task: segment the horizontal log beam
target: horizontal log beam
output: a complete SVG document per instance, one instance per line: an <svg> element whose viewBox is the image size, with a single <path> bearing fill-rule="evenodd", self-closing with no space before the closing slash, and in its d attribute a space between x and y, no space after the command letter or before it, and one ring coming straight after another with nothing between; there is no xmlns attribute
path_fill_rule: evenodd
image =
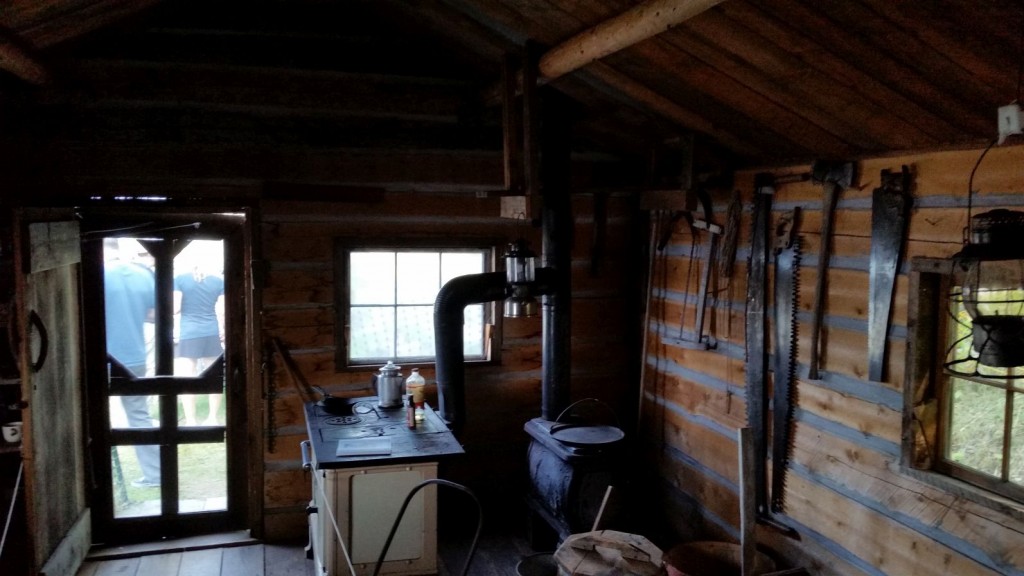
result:
<svg viewBox="0 0 1024 576"><path fill-rule="evenodd" d="M719 4L724 0L648 0L571 38L550 50L541 57L539 65L540 77L551 81L604 57L659 34Z"/></svg>
<svg viewBox="0 0 1024 576"><path fill-rule="evenodd" d="M47 84L50 80L50 73L37 58L32 55L19 38L9 34L0 34L0 68L9 72L31 84L38 85Z"/></svg>

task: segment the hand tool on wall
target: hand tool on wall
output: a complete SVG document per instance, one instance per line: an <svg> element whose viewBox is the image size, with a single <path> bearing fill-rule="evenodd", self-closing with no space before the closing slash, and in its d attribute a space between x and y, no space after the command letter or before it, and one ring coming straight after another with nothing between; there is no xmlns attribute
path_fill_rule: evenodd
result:
<svg viewBox="0 0 1024 576"><path fill-rule="evenodd" d="M274 350L280 359L291 384L295 387L300 397L304 403L311 403L316 401L315 394L310 386L301 375L294 363L294 361L277 337L272 337L271 342Z"/></svg>
<svg viewBox="0 0 1024 576"><path fill-rule="evenodd" d="M731 278L735 262L740 223L743 209L739 190L734 190L727 212L720 252L719 265L719 275L723 278Z"/></svg>
<svg viewBox="0 0 1024 576"><path fill-rule="evenodd" d="M753 220L746 292L745 331L745 376L747 419L757 457L753 459L752 466L755 484L755 503L758 516L767 516L767 486L765 460L767 456L766 423L766 391L767 369L765 309L767 294L767 265L769 250L769 224L775 181L774 176L768 172L755 175L755 188L753 202Z"/></svg>
<svg viewBox="0 0 1024 576"><path fill-rule="evenodd" d="M681 321L679 337L673 340L674 344L687 348L706 349L714 348L715 344L711 337L704 333L704 328L709 288L718 248L719 237L722 233L722 227L712 221L712 204L710 196L706 189L697 186L696 193L703 208L704 218L696 218L691 214L688 219L693 237L689 263L686 278L687 290L689 287L690 271L697 256L696 251L701 230L708 232L708 238L702 257L702 269L695 308L694 326L692 334L685 334L685 308Z"/></svg>
<svg viewBox="0 0 1024 576"><path fill-rule="evenodd" d="M906 232L907 221L912 200L910 193L911 179L909 168L905 164L897 174L887 169L881 171L880 186L873 191L872 205L871 246L869 269L870 284L869 292L868 343L868 378L873 381L882 381L885 376L887 337L890 321L892 300Z"/></svg>
<svg viewBox="0 0 1024 576"><path fill-rule="evenodd" d="M832 229L838 196L842 190L853 186L855 164L851 162L843 162L837 163L818 160L812 165L811 176L814 182L822 183L824 196L821 214L821 237L817 265L816 286L812 311L812 326L810 340L810 351L808 379L819 380L819 339L822 327L825 300L827 289L827 269L831 253L831 245Z"/></svg>
<svg viewBox="0 0 1024 576"><path fill-rule="evenodd" d="M794 396L797 341L797 319L799 280L799 267L801 252L800 238L797 232L800 210L796 207L791 214L781 218L776 227L775 267L773 300L774 304L773 338L774 342L773 370L772 429L772 467L771 512L782 512L786 471L789 459L792 413Z"/></svg>

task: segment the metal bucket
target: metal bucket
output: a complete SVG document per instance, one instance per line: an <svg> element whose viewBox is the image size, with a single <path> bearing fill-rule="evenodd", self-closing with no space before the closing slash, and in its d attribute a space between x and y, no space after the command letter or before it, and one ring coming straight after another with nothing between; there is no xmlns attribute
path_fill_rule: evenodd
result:
<svg viewBox="0 0 1024 576"><path fill-rule="evenodd" d="M553 552L540 552L525 557L516 565L517 576L557 576L558 572L558 566L555 560Z"/></svg>

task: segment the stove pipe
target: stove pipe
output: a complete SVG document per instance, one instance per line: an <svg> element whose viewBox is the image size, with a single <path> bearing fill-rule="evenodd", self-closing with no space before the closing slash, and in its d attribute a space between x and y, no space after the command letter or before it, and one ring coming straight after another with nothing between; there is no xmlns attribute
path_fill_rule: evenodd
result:
<svg viewBox="0 0 1024 576"><path fill-rule="evenodd" d="M541 196L542 265L536 269L531 294L542 295L542 419L556 420L561 411L569 405L570 389L571 319L571 240L573 235L570 192L571 128L568 101L556 92L549 92L542 108L545 130L541 146L540 181L545 184L538 189ZM509 293L505 272L463 276L452 279L442 287L435 302L434 320L435 324L436 374L441 415L457 435L465 419L463 336L463 310L466 305L504 299Z"/></svg>
<svg viewBox="0 0 1024 576"><path fill-rule="evenodd" d="M439 406L442 418L456 434L460 431L465 417L463 334L464 310L466 305L504 299L507 287L505 272L494 272L460 276L447 281L436 296L434 309L435 351L435 367Z"/></svg>
<svg viewBox="0 0 1024 576"><path fill-rule="evenodd" d="M465 379L463 345L464 308L468 305L503 300L510 293L505 271L503 271L460 276L452 279L441 288L435 301L434 310L435 350L435 368L440 414L456 435L460 432L465 420ZM545 295L553 292L553 270L539 267L536 271L536 280L531 288L531 294Z"/></svg>

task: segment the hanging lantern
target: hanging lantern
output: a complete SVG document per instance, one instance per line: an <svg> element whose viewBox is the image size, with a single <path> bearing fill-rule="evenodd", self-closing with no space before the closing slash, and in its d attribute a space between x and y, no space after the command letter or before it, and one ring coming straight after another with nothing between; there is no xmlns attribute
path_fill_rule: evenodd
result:
<svg viewBox="0 0 1024 576"><path fill-rule="evenodd" d="M535 254L529 249L524 240L520 239L509 244L504 256L507 280L511 293L504 303L504 316L512 318L517 317L532 317L537 315L538 309L538 303L531 293L531 287L535 280Z"/></svg>
<svg viewBox="0 0 1024 576"><path fill-rule="evenodd" d="M965 376L990 376L1009 377L1003 369L1024 366L1024 212L999 209L976 215L970 221L968 244L953 258L952 283L950 294L950 313L956 321L957 337L947 356L944 367L955 374Z"/></svg>

